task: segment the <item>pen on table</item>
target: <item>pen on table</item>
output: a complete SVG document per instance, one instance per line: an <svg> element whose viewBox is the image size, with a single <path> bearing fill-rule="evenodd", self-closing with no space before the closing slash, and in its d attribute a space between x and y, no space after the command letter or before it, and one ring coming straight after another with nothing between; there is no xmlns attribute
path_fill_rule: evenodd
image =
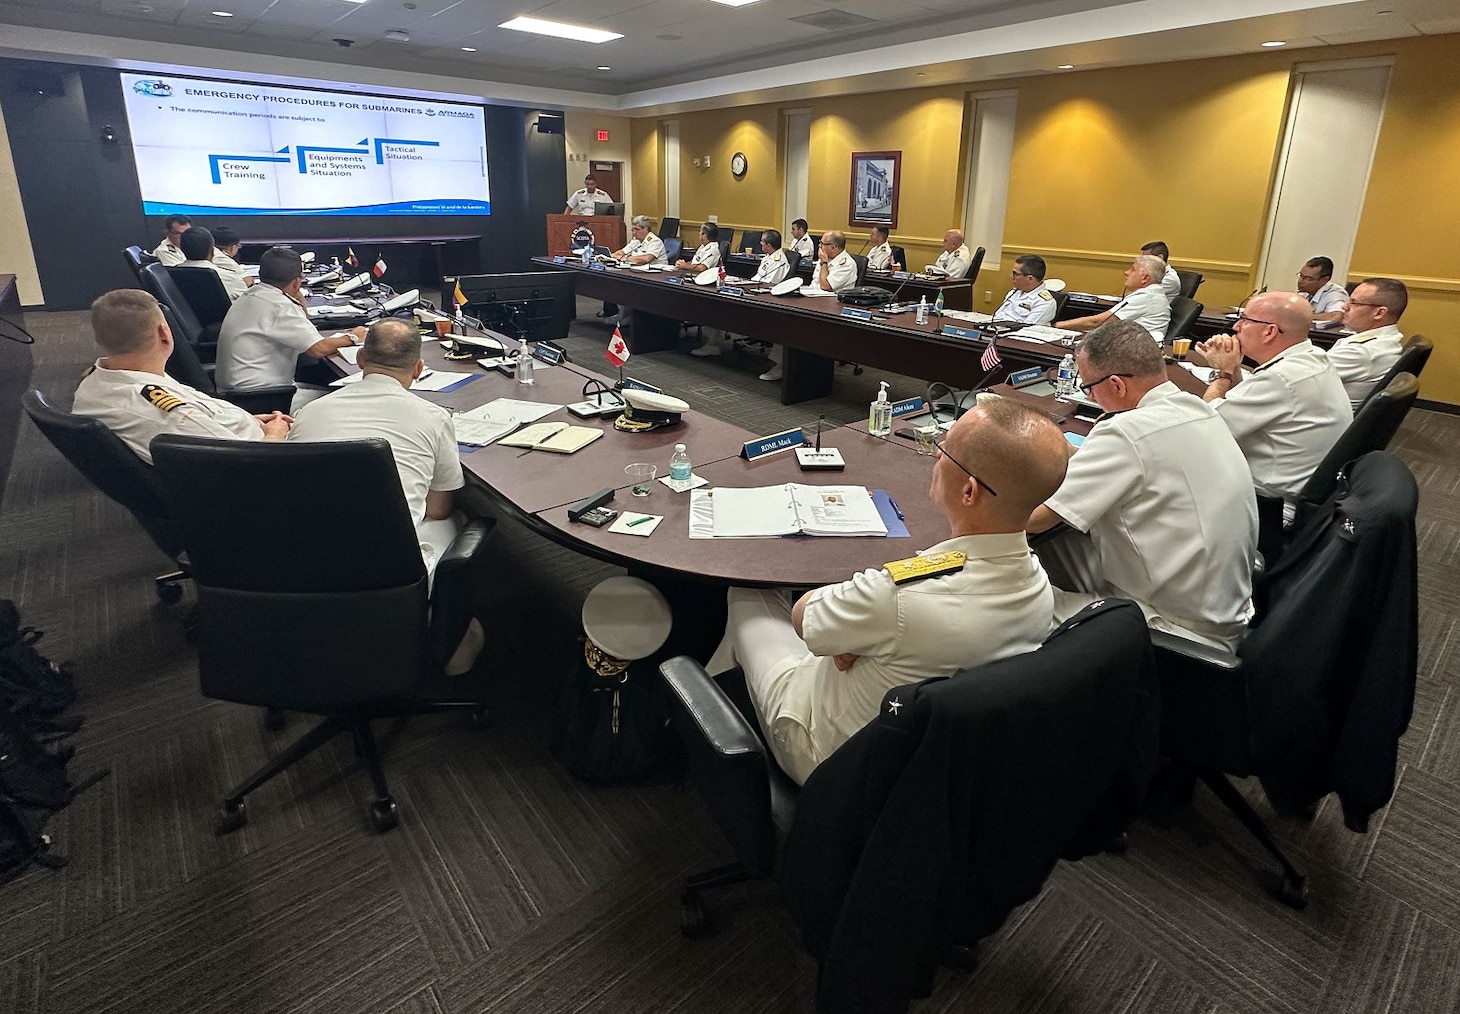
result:
<svg viewBox="0 0 1460 1014"><path fill-rule="evenodd" d="M626 527L632 527L654 520L655 516L647 515L626 523Z"/></svg>
<svg viewBox="0 0 1460 1014"><path fill-rule="evenodd" d="M899 519L900 520L905 520L905 515L895 501L890 495L887 500Z"/></svg>

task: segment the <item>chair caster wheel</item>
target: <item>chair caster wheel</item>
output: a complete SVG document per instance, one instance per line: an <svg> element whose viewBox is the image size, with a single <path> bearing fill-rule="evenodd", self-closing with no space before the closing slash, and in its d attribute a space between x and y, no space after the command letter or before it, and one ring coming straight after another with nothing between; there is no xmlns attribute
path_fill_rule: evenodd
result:
<svg viewBox="0 0 1460 1014"><path fill-rule="evenodd" d="M473 728L479 731L485 730L491 726L492 722L492 715L490 710L484 703L476 707L471 713L470 721Z"/></svg>
<svg viewBox="0 0 1460 1014"><path fill-rule="evenodd" d="M681 899L681 935L687 938L697 938L705 936L709 929L707 915L702 902L697 895L684 895Z"/></svg>
<svg viewBox="0 0 1460 1014"><path fill-rule="evenodd" d="M285 727L286 721L286 716L285 712L279 709L271 708L266 708L264 714L263 725L266 730L272 732L276 732L281 730Z"/></svg>
<svg viewBox="0 0 1460 1014"><path fill-rule="evenodd" d="M398 823L398 812L396 803L389 797L377 800L372 804L370 818L373 829L379 833L383 833L396 827Z"/></svg>
<svg viewBox="0 0 1460 1014"><path fill-rule="evenodd" d="M219 820L215 829L215 835L220 836L229 834L243 827L247 822L247 816L244 800L239 800L236 804L231 806L226 800L221 807Z"/></svg>
<svg viewBox="0 0 1460 1014"><path fill-rule="evenodd" d="M157 596L163 603L174 604L182 600L183 594L183 588L178 582L171 581L157 585L156 590Z"/></svg>
<svg viewBox="0 0 1460 1014"><path fill-rule="evenodd" d="M1301 910L1305 909L1308 902L1308 890L1306 877L1302 876L1292 877L1284 876L1272 892L1282 903L1294 909Z"/></svg>
<svg viewBox="0 0 1460 1014"><path fill-rule="evenodd" d="M859 365L854 365L853 372L855 376L861 376L864 372L863 366Z"/></svg>

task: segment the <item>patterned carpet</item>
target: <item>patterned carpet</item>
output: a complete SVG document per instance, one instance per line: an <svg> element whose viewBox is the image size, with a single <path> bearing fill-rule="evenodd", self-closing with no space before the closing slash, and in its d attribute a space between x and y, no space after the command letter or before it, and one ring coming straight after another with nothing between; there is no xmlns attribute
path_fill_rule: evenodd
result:
<svg viewBox="0 0 1460 1014"><path fill-rule="evenodd" d="M28 621L48 631L41 647L75 665L88 717L71 771L112 770L51 824L66 869L34 870L0 889L0 1012L390 1012L407 1013L810 1011L816 976L772 884L726 890L713 901L723 928L706 941L678 935L677 885L685 873L727 861L729 853L695 794L664 779L626 787L589 787L568 776L553 756L556 691L576 659L577 611L585 590L615 569L576 556L505 520L491 546L478 597L491 640L487 681L496 721L481 732L456 715L422 718L387 736L386 769L403 818L397 831L375 836L366 825L367 782L343 738L251 797L247 829L223 839L211 834L221 792L302 731L302 717L271 734L253 709L204 700L181 624L191 602L159 604L150 581L167 563L125 512L100 497L26 423L0 510L0 595L18 600ZM1416 411L1394 445L1421 483L1421 686L1394 800L1363 837L1346 831L1332 799L1311 823L1272 819L1310 876L1313 902L1299 914L1265 896L1253 875L1267 860L1209 795L1169 826L1137 824L1129 853L1058 866L1046 890L985 943L973 974L944 973L917 1012L1452 1012L1460 1008L1460 652L1455 610L1460 578L1460 418ZM761 432L862 416L879 379L890 379L895 397L918 393L920 381L840 367L833 397L799 406L779 406L763 360L739 354L710 360L668 353L632 359L629 372L686 398L694 407ZM37 338L33 384L64 403L92 352L84 313L28 314ZM599 365L608 333L586 301L567 345L578 362Z"/></svg>

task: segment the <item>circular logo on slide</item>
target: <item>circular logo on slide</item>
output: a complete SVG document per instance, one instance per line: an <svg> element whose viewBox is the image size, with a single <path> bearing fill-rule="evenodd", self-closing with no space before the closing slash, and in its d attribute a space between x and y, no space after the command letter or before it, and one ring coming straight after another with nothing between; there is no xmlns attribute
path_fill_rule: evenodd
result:
<svg viewBox="0 0 1460 1014"><path fill-rule="evenodd" d="M152 97L170 97L173 92L172 86L163 80L141 80L134 83L134 91L141 94Z"/></svg>

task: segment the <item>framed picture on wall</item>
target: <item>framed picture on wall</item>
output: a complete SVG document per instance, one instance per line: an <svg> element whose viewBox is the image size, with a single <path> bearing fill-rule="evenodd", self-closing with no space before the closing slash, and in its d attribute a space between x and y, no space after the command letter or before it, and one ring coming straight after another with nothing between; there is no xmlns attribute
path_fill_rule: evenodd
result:
<svg viewBox="0 0 1460 1014"><path fill-rule="evenodd" d="M881 225L893 230L897 227L898 201L900 181L900 151L881 151L877 152L853 152L851 156L851 190L849 214L849 224L855 226Z"/></svg>

